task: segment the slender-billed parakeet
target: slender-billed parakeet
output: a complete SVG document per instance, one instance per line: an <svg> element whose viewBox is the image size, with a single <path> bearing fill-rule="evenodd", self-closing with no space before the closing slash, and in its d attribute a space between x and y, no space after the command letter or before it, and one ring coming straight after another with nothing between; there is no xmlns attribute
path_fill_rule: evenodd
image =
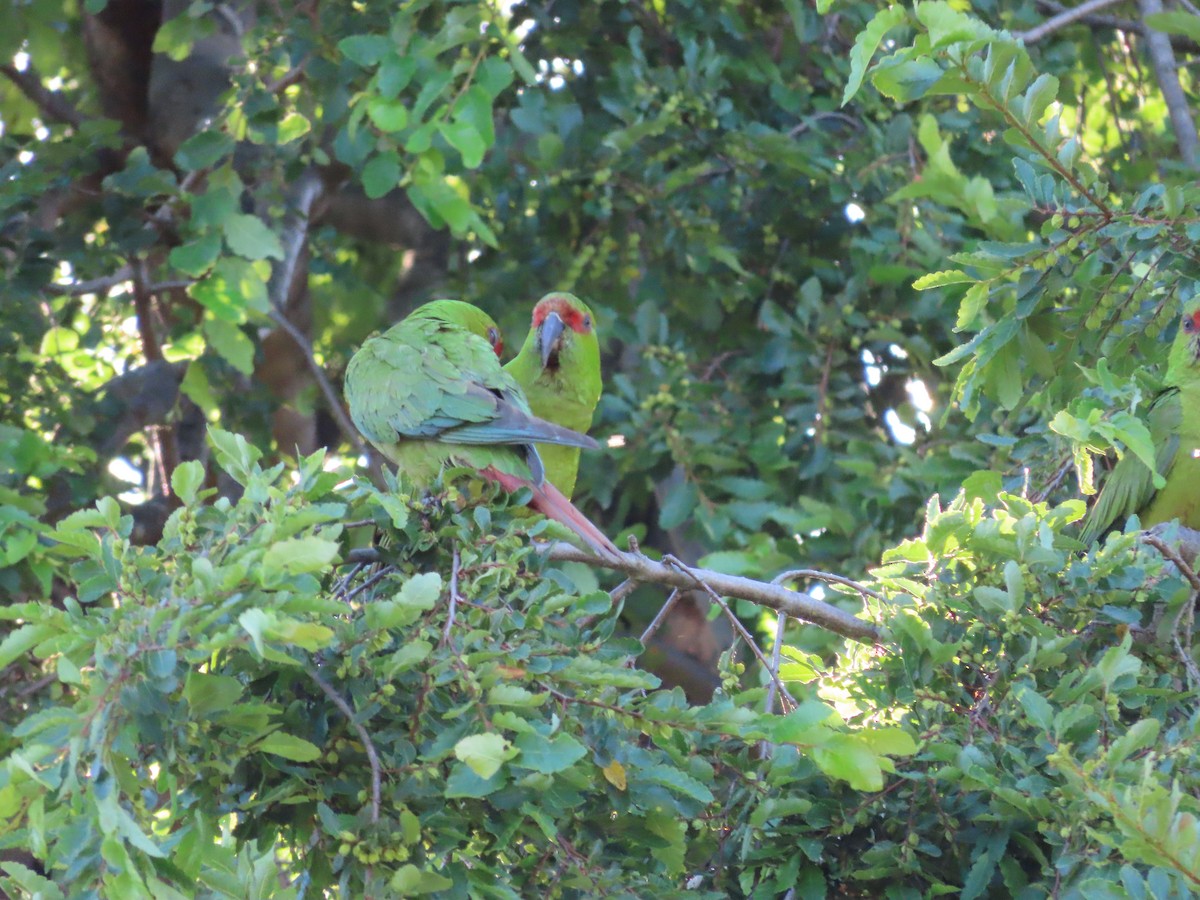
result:
<svg viewBox="0 0 1200 900"><path fill-rule="evenodd" d="M533 309L531 328L517 356L504 367L522 388L534 415L581 433L588 432L602 391L599 348L593 315L586 304L570 293L556 292L544 296ZM548 479L568 498L573 495L580 458L579 447L563 445L547 445L540 448Z"/></svg>
<svg viewBox="0 0 1200 900"><path fill-rule="evenodd" d="M425 304L383 334L368 339L350 361L345 376L345 393L352 419L363 435L419 486L429 486L448 465L471 468L511 492L526 486L534 493L530 507L567 526L598 554L609 556L619 551L544 475L544 466L533 443L596 447L593 439L532 415L521 388L497 361L503 345L497 325L480 308L460 301L440 300Z"/></svg>
<svg viewBox="0 0 1200 900"><path fill-rule="evenodd" d="M1188 305L1169 353L1163 391L1153 400L1148 412L1147 424L1156 450L1156 469L1167 481L1161 489L1155 489L1151 471L1131 453L1126 453L1110 473L1086 519L1081 535L1082 541L1089 543L1136 512L1144 528L1177 519L1186 527L1200 530L1200 354L1200 300Z"/></svg>

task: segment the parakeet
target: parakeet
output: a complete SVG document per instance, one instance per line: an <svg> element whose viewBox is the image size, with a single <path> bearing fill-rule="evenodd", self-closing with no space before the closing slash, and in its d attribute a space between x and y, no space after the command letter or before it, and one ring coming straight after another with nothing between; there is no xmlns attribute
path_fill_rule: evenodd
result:
<svg viewBox="0 0 1200 900"><path fill-rule="evenodd" d="M345 378L345 393L351 417L363 435L418 485L430 485L447 465L471 468L511 492L526 486L533 492L531 507L574 530L597 554L610 557L620 552L552 483L546 482L543 464L533 443L595 448L593 439L532 415L523 392L497 360L503 346L499 330L487 313L462 301L438 300L424 305L383 334L368 339L350 361Z"/></svg>
<svg viewBox="0 0 1200 900"><path fill-rule="evenodd" d="M1136 512L1144 528L1177 519L1186 527L1200 530L1200 301L1192 301L1182 316L1178 332L1169 352L1164 390L1153 400L1148 412L1148 426L1156 450L1156 469L1167 481L1162 488L1155 491L1151 471L1131 453L1127 453L1112 470L1086 519L1081 535L1083 542L1089 543Z"/></svg>
<svg viewBox="0 0 1200 900"><path fill-rule="evenodd" d="M592 312L584 302L570 293L556 292L544 296L533 309L531 328L517 356L504 367L522 388L534 415L581 433L588 432L602 391L599 346ZM547 445L539 448L545 465L547 478L569 499L573 494L580 458L578 446Z"/></svg>

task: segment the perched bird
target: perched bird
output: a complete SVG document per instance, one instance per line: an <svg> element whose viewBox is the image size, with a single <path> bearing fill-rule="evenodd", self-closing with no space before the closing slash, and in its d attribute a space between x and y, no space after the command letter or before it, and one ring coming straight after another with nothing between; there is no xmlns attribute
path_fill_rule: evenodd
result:
<svg viewBox="0 0 1200 900"><path fill-rule="evenodd" d="M1080 537L1088 544L1136 512L1144 528L1177 519L1186 527L1200 530L1200 301L1191 301L1183 314L1178 332L1169 352L1163 391L1153 400L1148 412L1148 426L1156 452L1155 468L1165 479L1165 486L1155 490L1152 472L1130 452L1112 469L1086 519Z"/></svg>
<svg viewBox="0 0 1200 900"><path fill-rule="evenodd" d="M520 387L497 361L503 346L498 327L486 313L469 303L442 299L424 305L384 333L368 339L350 361L345 376L345 393L352 419L363 435L419 486L430 486L447 466L468 467L511 492L526 486L534 493L529 506L573 530L594 552L610 558L619 551L545 476L544 467L534 443L594 448L598 446L591 438L534 416Z"/></svg>
<svg viewBox="0 0 1200 900"><path fill-rule="evenodd" d="M531 328L517 356L504 367L522 388L534 415L581 433L589 431L602 389L599 346L593 314L585 303L570 293L556 292L544 296L533 309ZM564 445L548 445L538 448L545 465L547 478L569 499L573 494L580 458L579 447Z"/></svg>

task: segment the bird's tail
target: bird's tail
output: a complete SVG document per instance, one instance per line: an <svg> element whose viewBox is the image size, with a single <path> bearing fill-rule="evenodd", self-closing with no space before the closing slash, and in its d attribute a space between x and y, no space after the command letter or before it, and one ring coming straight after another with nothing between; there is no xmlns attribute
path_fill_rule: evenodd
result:
<svg viewBox="0 0 1200 900"><path fill-rule="evenodd" d="M611 561L619 561L622 556L621 552L611 540L581 512L548 480L539 485L535 485L525 479L504 473L491 466L481 473L486 477L497 482L507 491L513 492L522 487L529 487L534 494L529 506L547 517L568 527L597 555Z"/></svg>

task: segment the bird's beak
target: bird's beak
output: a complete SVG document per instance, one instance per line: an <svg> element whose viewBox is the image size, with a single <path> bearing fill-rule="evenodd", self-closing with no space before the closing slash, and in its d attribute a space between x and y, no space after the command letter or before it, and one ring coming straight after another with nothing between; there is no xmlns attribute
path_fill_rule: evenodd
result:
<svg viewBox="0 0 1200 900"><path fill-rule="evenodd" d="M557 353L565 327L563 320L556 312L549 312L544 319L539 329L538 339L543 369L549 365L551 357Z"/></svg>

